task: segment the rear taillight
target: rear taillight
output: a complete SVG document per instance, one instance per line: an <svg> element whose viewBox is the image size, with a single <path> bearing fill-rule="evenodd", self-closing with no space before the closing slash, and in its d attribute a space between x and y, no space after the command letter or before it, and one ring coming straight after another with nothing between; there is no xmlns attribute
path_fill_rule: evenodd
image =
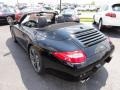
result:
<svg viewBox="0 0 120 90"><path fill-rule="evenodd" d="M18 22L19 20L20 19L22 14L21 13L17 13L15 16L15 18Z"/></svg>
<svg viewBox="0 0 120 90"><path fill-rule="evenodd" d="M107 13L104 15L106 16L115 18L116 16L116 14L111 12Z"/></svg>
<svg viewBox="0 0 120 90"><path fill-rule="evenodd" d="M53 55L60 60L62 60L68 62L72 64L80 64L85 62L86 60L86 56L84 52L80 50L79 51L75 51L65 52L52 52Z"/></svg>

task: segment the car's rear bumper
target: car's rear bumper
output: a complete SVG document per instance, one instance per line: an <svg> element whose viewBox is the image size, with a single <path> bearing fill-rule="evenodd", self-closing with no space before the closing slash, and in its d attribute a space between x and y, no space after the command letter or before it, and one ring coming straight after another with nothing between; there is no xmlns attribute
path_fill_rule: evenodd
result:
<svg viewBox="0 0 120 90"><path fill-rule="evenodd" d="M103 20L103 25L108 26L120 26L120 19L113 18L109 17L105 17Z"/></svg>
<svg viewBox="0 0 120 90"><path fill-rule="evenodd" d="M49 58L49 59L44 60L46 61L45 64L46 69L47 68L51 68L59 71L62 72L69 74L76 77L77 76L81 76L81 78L86 78L92 74L94 73L107 62L108 62L112 59L111 58L110 56L114 49L114 47L110 50L112 51L107 52L107 54L101 59L91 64L84 67L80 67L80 66L79 64L77 68L77 66L73 67L72 67L69 65L62 63L57 60L55 60L50 57Z"/></svg>

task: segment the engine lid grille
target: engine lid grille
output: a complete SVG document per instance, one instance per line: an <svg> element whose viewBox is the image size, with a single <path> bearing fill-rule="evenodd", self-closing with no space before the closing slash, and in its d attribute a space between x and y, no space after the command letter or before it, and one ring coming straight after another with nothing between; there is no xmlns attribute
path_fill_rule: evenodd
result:
<svg viewBox="0 0 120 90"><path fill-rule="evenodd" d="M72 33L75 35L75 39L76 38L82 43L83 43L84 46L89 47L99 43L105 40L106 40L106 38L104 34L103 34L99 31L93 28L91 29L90 29L74 32L76 33Z"/></svg>

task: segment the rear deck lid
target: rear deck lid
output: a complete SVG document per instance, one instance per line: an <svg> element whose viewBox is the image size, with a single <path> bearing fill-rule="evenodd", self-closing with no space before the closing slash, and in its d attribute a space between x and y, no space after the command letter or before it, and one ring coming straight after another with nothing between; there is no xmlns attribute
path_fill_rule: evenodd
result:
<svg viewBox="0 0 120 90"><path fill-rule="evenodd" d="M72 29L75 30L71 33L73 37L73 38L77 45L79 45L81 47L82 46L83 47L85 52L86 52L87 56L89 57L105 50L106 50L107 47L106 46L104 42L106 40L106 36L98 30L94 28L90 28L86 27L83 26L82 28L82 26L77 29L79 30L76 30Z"/></svg>

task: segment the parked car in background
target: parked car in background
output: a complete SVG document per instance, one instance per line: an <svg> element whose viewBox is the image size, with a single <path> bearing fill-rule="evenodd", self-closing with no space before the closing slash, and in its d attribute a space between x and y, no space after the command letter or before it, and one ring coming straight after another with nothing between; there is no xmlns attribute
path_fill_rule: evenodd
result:
<svg viewBox="0 0 120 90"><path fill-rule="evenodd" d="M16 11L16 9L12 6L7 6L11 13L15 13Z"/></svg>
<svg viewBox="0 0 120 90"><path fill-rule="evenodd" d="M54 9L50 7L52 6L47 6L47 5L43 7L45 11L52 11Z"/></svg>
<svg viewBox="0 0 120 90"><path fill-rule="evenodd" d="M93 5L90 5L89 7L89 11L96 11L97 7Z"/></svg>
<svg viewBox="0 0 120 90"><path fill-rule="evenodd" d="M19 21L23 14L31 12L37 12L41 11L48 12L55 12L57 14L60 12L56 10L46 6L47 7L42 7L40 6L41 7L37 6L32 7L34 6L30 6L21 10L17 9L16 8L16 12L15 17L16 21Z"/></svg>
<svg viewBox="0 0 120 90"><path fill-rule="evenodd" d="M47 17L42 15L51 14L51 12L33 12L35 13L30 13L24 14L20 20L15 26L12 22L12 24L10 24L10 30L14 41L17 42L27 51L31 61L31 63L35 71L39 74L44 74L45 70L50 68L54 70L60 71L62 73L66 73L74 76L75 77L79 78L82 80L86 79L94 73L103 66L106 62L110 62L111 58L111 55L114 49L114 45L112 43L105 35L95 28L93 27L89 27L85 25L79 23L73 22L68 22L58 23L48 22ZM47 13L45 14L42 13ZM54 14L53 17L55 16Z"/></svg>
<svg viewBox="0 0 120 90"><path fill-rule="evenodd" d="M102 6L93 17L94 21L94 23L97 23L98 25L99 30L103 30L104 27L112 27L110 26L120 27L120 4L118 3L114 3L116 4L111 4Z"/></svg>
<svg viewBox="0 0 120 90"><path fill-rule="evenodd" d="M24 15L26 13L32 12L39 11L43 8L39 7L33 6L35 7L31 6L28 6L30 7L27 7L21 10L17 9L16 8L15 20L18 21L19 21L23 14Z"/></svg>
<svg viewBox="0 0 120 90"><path fill-rule="evenodd" d="M15 11L11 8L7 6L4 6L0 7L0 23L7 23L8 21L8 19L15 20Z"/></svg>
<svg viewBox="0 0 120 90"><path fill-rule="evenodd" d="M27 7L27 3L20 3L16 4L17 7L21 10Z"/></svg>
<svg viewBox="0 0 120 90"><path fill-rule="evenodd" d="M68 22L72 21L77 22L79 23L80 21L79 14L81 14L77 12L79 11L72 9L65 9L65 11L64 9L58 17L58 19L61 19L63 21Z"/></svg>
<svg viewBox="0 0 120 90"><path fill-rule="evenodd" d="M78 11L82 11L82 7L79 6L79 7L74 8Z"/></svg>

